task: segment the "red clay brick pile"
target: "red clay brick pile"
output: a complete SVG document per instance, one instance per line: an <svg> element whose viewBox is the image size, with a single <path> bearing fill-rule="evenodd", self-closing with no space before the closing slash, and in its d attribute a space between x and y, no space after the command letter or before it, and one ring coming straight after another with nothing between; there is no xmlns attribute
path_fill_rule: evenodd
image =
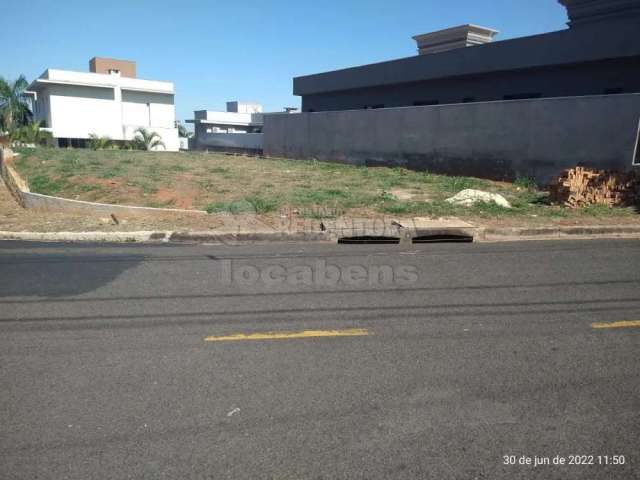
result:
<svg viewBox="0 0 640 480"><path fill-rule="evenodd" d="M555 178L550 187L551 200L556 203L560 203L573 208L589 205L626 206L639 204L640 198L640 175L637 170L627 173L590 169L578 166L563 172L559 177Z"/></svg>

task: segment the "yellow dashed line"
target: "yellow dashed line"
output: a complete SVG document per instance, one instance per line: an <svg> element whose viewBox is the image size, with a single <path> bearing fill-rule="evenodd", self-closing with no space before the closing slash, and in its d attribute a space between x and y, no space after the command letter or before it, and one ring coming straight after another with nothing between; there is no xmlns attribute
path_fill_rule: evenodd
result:
<svg viewBox="0 0 640 480"><path fill-rule="evenodd" d="M269 332L246 334L241 334L243 333L221 336L209 336L203 339L207 342L230 341L259 340L268 340L291 339L305 338L328 337L366 336L370 334L367 329L346 329L344 330L308 330L296 332Z"/></svg>
<svg viewBox="0 0 640 480"><path fill-rule="evenodd" d="M602 323L591 323L592 328L597 329L608 329L625 328L629 328L640 327L640 321L616 321L618 322Z"/></svg>

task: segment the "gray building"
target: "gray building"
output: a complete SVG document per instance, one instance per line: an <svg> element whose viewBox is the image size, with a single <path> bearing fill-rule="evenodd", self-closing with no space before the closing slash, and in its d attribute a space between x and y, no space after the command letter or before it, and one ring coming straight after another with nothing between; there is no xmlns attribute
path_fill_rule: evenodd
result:
<svg viewBox="0 0 640 480"><path fill-rule="evenodd" d="M413 37L418 43L419 56L294 78L294 94L302 96L302 112L451 104L469 102L633 93L640 92L640 0L559 0L566 6L570 20L568 30L503 41L492 41L497 32L491 29L469 25Z"/></svg>
<svg viewBox="0 0 640 480"><path fill-rule="evenodd" d="M194 124L194 136L191 140L190 149L203 150L240 152L252 152L262 150L262 137L263 120L262 105L254 102L231 101L226 103L226 111L199 110L194 112L194 119L186 122Z"/></svg>
<svg viewBox="0 0 640 480"><path fill-rule="evenodd" d="M294 93L302 97L302 113L295 115L266 115L264 122L264 151L266 155L342 162L360 165L393 165L442 173L507 180L530 175L543 185L564 169L577 165L627 171L638 158L640 133L640 0L558 0L568 9L569 28L556 32L504 41L493 41L498 31L475 25L467 25L415 36L419 53L413 57L295 78Z"/></svg>

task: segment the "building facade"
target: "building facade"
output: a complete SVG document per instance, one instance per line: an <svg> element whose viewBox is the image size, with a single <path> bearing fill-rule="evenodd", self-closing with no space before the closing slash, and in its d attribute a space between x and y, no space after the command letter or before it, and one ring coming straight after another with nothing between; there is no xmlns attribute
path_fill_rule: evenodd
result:
<svg viewBox="0 0 640 480"><path fill-rule="evenodd" d="M194 119L186 122L194 124L195 132L197 137L199 133L261 133L263 124L262 105L255 103L251 103L234 101L232 102L227 102L227 111L222 111L202 110L194 111Z"/></svg>
<svg viewBox="0 0 640 480"><path fill-rule="evenodd" d="M416 36L418 55L402 59L295 78L294 93L302 97L302 113L288 116L266 115L264 121L264 154L270 156L334 161L367 166L391 165L446 174L475 176L500 180L513 180L519 177L533 177L542 186L565 169L580 165L593 168L627 171L640 159L640 0L558 0L568 11L569 29L494 43L496 30L475 25L467 25Z"/></svg>
<svg viewBox="0 0 640 480"><path fill-rule="evenodd" d="M194 135L190 146L194 149L205 150L246 151L256 151L262 149L263 110L261 105L257 103L233 101L226 104L226 112L206 110L194 111L194 119L186 121L194 124Z"/></svg>
<svg viewBox="0 0 640 480"><path fill-rule="evenodd" d="M418 56L294 78L294 94L302 96L302 112L436 105L522 99L640 93L640 0L559 0L568 10L569 28L561 31L503 41L493 41L497 30L468 25L413 37L418 43Z"/></svg>
<svg viewBox="0 0 640 480"><path fill-rule="evenodd" d="M91 135L105 136L116 142L130 141L134 138L136 130L141 127L157 133L161 138L167 151L179 151L178 131L175 127L174 85L170 82L139 79L135 77L135 63L118 60L95 58L90 61L90 72L80 72L64 70L48 69L30 85L29 90L33 97L33 108L34 120L42 122L42 127L51 132L58 145L83 147Z"/></svg>

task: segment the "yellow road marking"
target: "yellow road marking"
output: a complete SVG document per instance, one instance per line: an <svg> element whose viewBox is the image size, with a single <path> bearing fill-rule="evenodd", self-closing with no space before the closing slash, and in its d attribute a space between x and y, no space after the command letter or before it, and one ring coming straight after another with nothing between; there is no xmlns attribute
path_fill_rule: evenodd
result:
<svg viewBox="0 0 640 480"><path fill-rule="evenodd" d="M269 332L246 334L236 334L221 336L209 336L204 338L204 341L210 342L225 341L263 340L290 339L304 338L327 337L365 336L369 335L368 329L346 329L344 330L308 330L296 332Z"/></svg>
<svg viewBox="0 0 640 480"><path fill-rule="evenodd" d="M592 328L597 329L606 329L623 328L627 328L640 327L640 321L616 321L618 322L602 323L591 323Z"/></svg>

